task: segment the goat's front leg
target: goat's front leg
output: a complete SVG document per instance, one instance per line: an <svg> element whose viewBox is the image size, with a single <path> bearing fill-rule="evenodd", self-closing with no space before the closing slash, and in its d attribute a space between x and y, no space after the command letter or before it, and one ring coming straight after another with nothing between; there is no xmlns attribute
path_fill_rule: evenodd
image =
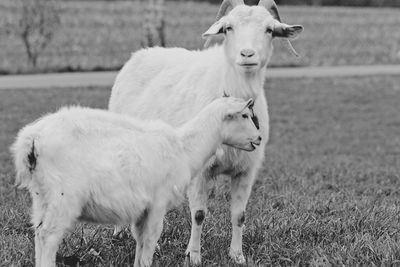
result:
<svg viewBox="0 0 400 267"><path fill-rule="evenodd" d="M202 227L207 211L207 178L201 174L194 178L188 190L188 196L191 214L191 219L192 223L191 228L191 234L189 243L186 252L186 256L189 257L190 263L197 265L201 264L201 235Z"/></svg>
<svg viewBox="0 0 400 267"><path fill-rule="evenodd" d="M138 267L141 266L141 262L143 247L143 237L147 223L148 225L149 215L150 210L147 206L142 212L140 216L136 219L138 220L132 222L131 227L131 232L134 237L136 241L136 249L135 256L134 267Z"/></svg>
<svg viewBox="0 0 400 267"><path fill-rule="evenodd" d="M234 261L239 264L244 264L246 261L242 249L242 237L245 219L245 210L251 191L256 175L255 170L245 175L239 175L232 177L231 184L231 213L232 233L232 237L230 249L229 254Z"/></svg>
<svg viewBox="0 0 400 267"><path fill-rule="evenodd" d="M136 241L136 249L135 260L134 267L144 267L151 266L153 260L153 256L157 243L162 231L163 223L163 218L165 214L165 208L157 209L153 207L151 209L149 208L145 209L142 216L136 222L132 227L132 233L135 237Z"/></svg>
<svg viewBox="0 0 400 267"><path fill-rule="evenodd" d="M140 231L142 231L142 229L139 230L136 226L135 223L132 223L131 228L131 232L135 239L136 243L135 256L134 267L139 267L140 265L140 261L142 253L143 247L143 239L142 234Z"/></svg>
<svg viewBox="0 0 400 267"><path fill-rule="evenodd" d="M153 257L155 249L156 248L158 239L160 238L163 227L163 219L165 212L164 210L153 210L152 214L150 214L148 224L143 234L143 249L141 259L141 266L151 266L153 261Z"/></svg>

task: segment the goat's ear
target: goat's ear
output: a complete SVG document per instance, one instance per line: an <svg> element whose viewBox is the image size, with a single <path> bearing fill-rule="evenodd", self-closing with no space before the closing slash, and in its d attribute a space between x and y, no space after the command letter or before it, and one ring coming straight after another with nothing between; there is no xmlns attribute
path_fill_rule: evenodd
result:
<svg viewBox="0 0 400 267"><path fill-rule="evenodd" d="M298 37L298 36L303 30L304 29L303 26L299 25L290 25L283 23L278 22L275 25L272 36L274 37L278 37L294 39Z"/></svg>
<svg viewBox="0 0 400 267"><path fill-rule="evenodd" d="M254 105L254 100L251 98L247 101L245 109L246 108L252 109Z"/></svg>
<svg viewBox="0 0 400 267"><path fill-rule="evenodd" d="M207 39L208 37L215 36L215 35L222 34L224 31L225 22L224 21L224 17L223 17L212 25L211 26L207 31L202 34L202 38Z"/></svg>
<svg viewBox="0 0 400 267"><path fill-rule="evenodd" d="M252 109L254 105L254 101L251 97L249 100L242 102L241 103L237 105L235 112L235 113L239 113L246 109L247 108Z"/></svg>
<svg viewBox="0 0 400 267"><path fill-rule="evenodd" d="M245 101L239 101L237 104L236 102L229 111L224 118L226 120L230 120L234 118L244 110L247 108L252 109L254 104L254 100L250 98L249 100Z"/></svg>

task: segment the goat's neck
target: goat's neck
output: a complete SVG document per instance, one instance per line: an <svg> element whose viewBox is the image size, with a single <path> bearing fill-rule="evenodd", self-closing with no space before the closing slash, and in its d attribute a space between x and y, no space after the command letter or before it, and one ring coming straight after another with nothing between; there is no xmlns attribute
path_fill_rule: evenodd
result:
<svg viewBox="0 0 400 267"><path fill-rule="evenodd" d="M239 72L232 66L228 63L226 63L223 70L223 90L230 96L241 98L246 100L252 97L254 100L261 95L262 95L266 71L266 67L261 68L260 70L254 73L247 73Z"/></svg>
<svg viewBox="0 0 400 267"><path fill-rule="evenodd" d="M179 131L188 160L190 165L192 177L194 177L201 169L222 143L221 128L222 119L221 118L220 112L214 110L212 113L210 109L202 110L196 117L189 121L179 128Z"/></svg>

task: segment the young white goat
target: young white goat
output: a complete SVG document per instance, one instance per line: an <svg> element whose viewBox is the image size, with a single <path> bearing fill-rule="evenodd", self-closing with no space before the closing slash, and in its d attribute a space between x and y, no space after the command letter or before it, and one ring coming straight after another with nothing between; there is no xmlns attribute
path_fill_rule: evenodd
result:
<svg viewBox="0 0 400 267"><path fill-rule="evenodd" d="M302 32L303 27L299 25L289 25L281 22L276 5L273 0L261 0L258 6L245 6L242 0L224 0L218 13L217 21L202 35L207 38L214 36L224 36L223 44L201 51L191 51L181 48L157 48L145 49L135 52L119 73L114 84L108 108L115 112L127 114L134 117L150 119L160 119L174 126L178 126L190 119L200 110L213 100L223 95L224 91L229 95L245 99L251 98L255 100L254 111L257 116L263 141L258 149L251 153L246 153L224 146L221 158L212 157L192 183L188 193L192 219L191 237L186 252L193 264L201 263L200 250L200 239L202 227L207 210L207 179L222 174L231 176L231 212L232 236L229 254L237 263L245 263L245 258L242 251L242 234L245 217L245 209L257 172L263 160L265 147L269 134L269 120L267 103L264 93L264 81L268 62L272 54L272 42L275 37L284 38L294 38ZM231 11L227 14L228 7L232 7Z"/></svg>
<svg viewBox="0 0 400 267"><path fill-rule="evenodd" d="M139 121L130 117L105 111L78 107L64 108L53 114L47 115L23 128L18 134L17 139L11 148L14 158L17 172L16 184L29 189L33 202L32 222L35 232L35 252L36 266L54 266L56 251L65 231L72 227L77 220L99 223L122 224L131 224L133 234L137 242L135 258L135 266L150 266L157 241L161 234L163 217L167 210L178 203L183 198L187 185L222 143L243 150L252 151L261 141L259 133L251 119L253 100L246 101L228 97L217 99L205 107L197 116L180 127L175 129L160 121Z"/></svg>

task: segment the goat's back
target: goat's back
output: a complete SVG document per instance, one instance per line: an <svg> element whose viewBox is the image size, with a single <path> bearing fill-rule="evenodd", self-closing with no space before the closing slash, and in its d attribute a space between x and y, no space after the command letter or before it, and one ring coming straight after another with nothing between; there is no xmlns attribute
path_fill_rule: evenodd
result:
<svg viewBox="0 0 400 267"><path fill-rule="evenodd" d="M87 187L97 192L110 193L120 192L114 197L121 199L120 195L124 192L121 188L130 188L126 192L127 196L132 195L140 196L144 194L152 195L155 187L171 187L182 184L182 179L189 179L189 177L180 177L174 174L179 166L185 167L182 145L174 129L162 122L144 122L106 111L79 108L63 109L56 113L45 116L21 130L12 148L18 174L16 183L29 188L38 184L51 185L55 183L62 183L65 190L79 191L75 188L82 188L82 195ZM29 164L28 157L32 150L34 150L36 161L34 170Z"/></svg>
<svg viewBox="0 0 400 267"><path fill-rule="evenodd" d="M125 65L117 76L112 92L109 104L109 109L116 112L127 114L131 116L148 119L160 119L174 126L180 125L196 115L204 107L215 99L222 96L224 90L220 86L222 75L223 51L219 46L205 51L190 51L180 48L154 48L141 50L133 54L131 58Z"/></svg>

